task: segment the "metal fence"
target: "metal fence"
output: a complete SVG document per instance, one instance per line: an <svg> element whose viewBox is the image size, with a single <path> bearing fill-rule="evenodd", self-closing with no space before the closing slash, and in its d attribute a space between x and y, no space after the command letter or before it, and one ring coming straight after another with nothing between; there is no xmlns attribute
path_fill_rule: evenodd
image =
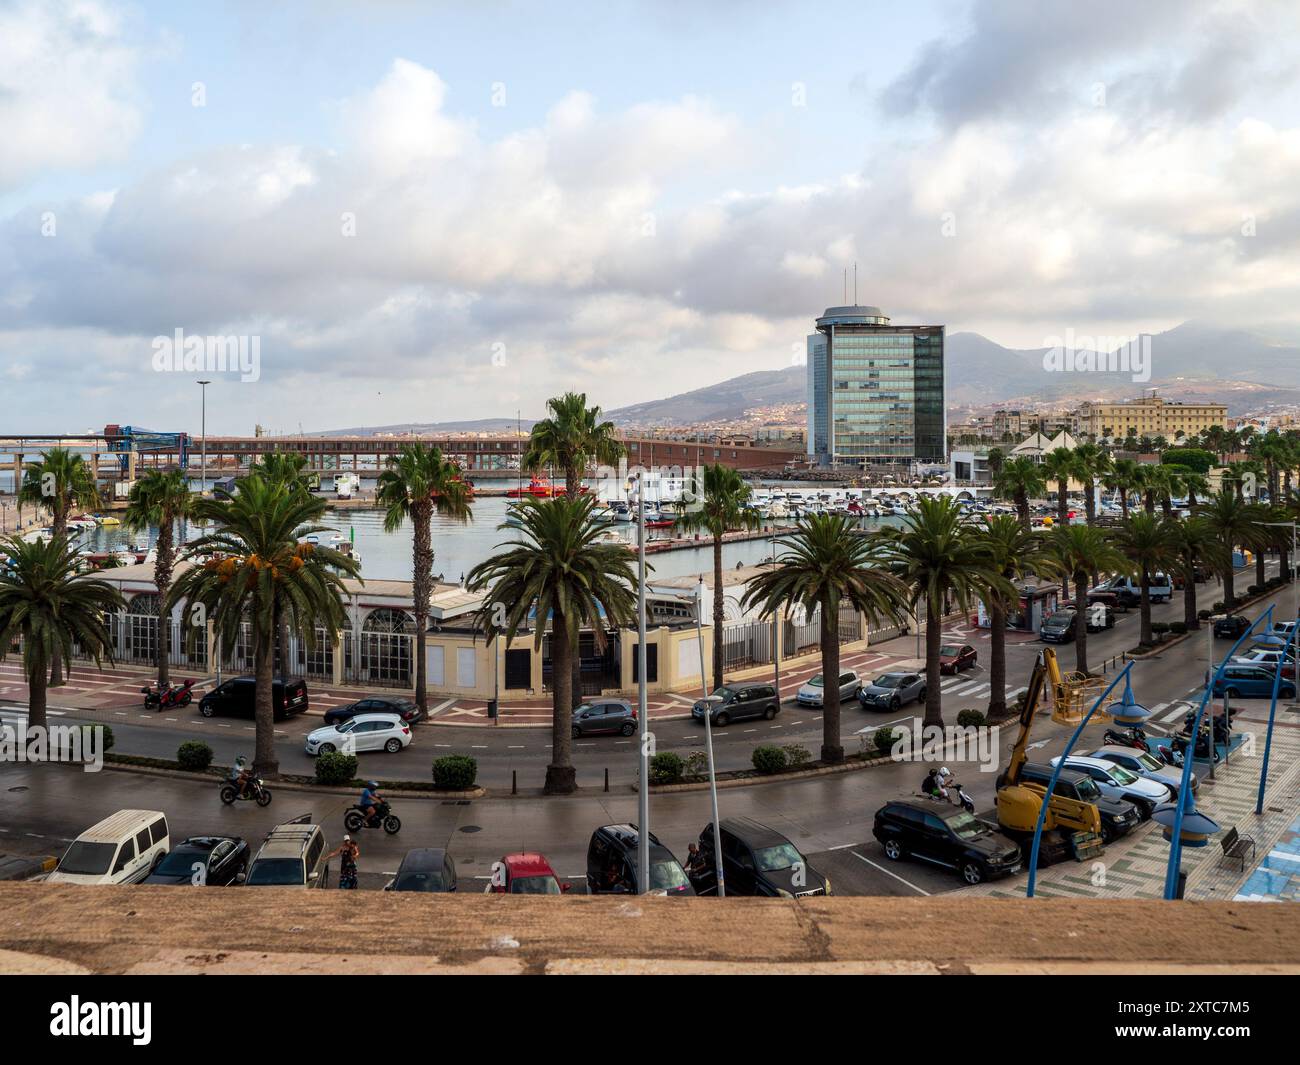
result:
<svg viewBox="0 0 1300 1065"><path fill-rule="evenodd" d="M415 638L413 634L385 632L363 632L358 634L344 633L344 641L353 644L354 652L350 655L345 653L344 680L384 687L410 687L413 683L413 663Z"/></svg>
<svg viewBox="0 0 1300 1065"><path fill-rule="evenodd" d="M727 671L768 664L773 661L774 630L777 622L760 620L724 624L722 637L724 666ZM809 619L797 624L788 620L783 623L782 658L790 658L820 649L821 615L818 609ZM838 632L840 642L856 641L863 638L862 616L850 605L842 605L839 613Z"/></svg>

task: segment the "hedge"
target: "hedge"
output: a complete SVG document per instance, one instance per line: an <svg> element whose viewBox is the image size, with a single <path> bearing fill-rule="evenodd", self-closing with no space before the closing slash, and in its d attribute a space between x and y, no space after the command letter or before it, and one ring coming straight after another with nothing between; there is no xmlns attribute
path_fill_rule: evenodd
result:
<svg viewBox="0 0 1300 1065"><path fill-rule="evenodd" d="M811 760L811 752L805 747L799 744L788 744L782 748L787 758L788 763L790 767L796 768L805 764Z"/></svg>
<svg viewBox="0 0 1300 1065"><path fill-rule="evenodd" d="M355 779L358 766L358 761L356 756L336 751L319 755L315 764L315 779L318 784L327 785L342 785L350 783Z"/></svg>
<svg viewBox="0 0 1300 1065"><path fill-rule="evenodd" d="M1208 473L1215 461L1215 455L1207 450L1185 447L1166 448L1161 457L1161 463L1165 465L1185 466L1202 475Z"/></svg>
<svg viewBox="0 0 1300 1065"><path fill-rule="evenodd" d="M1169 627L1171 632L1176 635L1184 635L1189 631L1186 622L1178 621L1176 622L1172 622Z"/></svg>
<svg viewBox="0 0 1300 1065"><path fill-rule="evenodd" d="M752 763L755 769L761 773L770 774L779 772L785 768L787 763L786 753L779 747L772 745L761 745L752 752Z"/></svg>
<svg viewBox="0 0 1300 1065"><path fill-rule="evenodd" d="M432 767L433 783L439 788L454 790L461 790L473 787L476 779L477 771L476 759L463 755L447 755L434 760Z"/></svg>
<svg viewBox="0 0 1300 1065"><path fill-rule="evenodd" d="M874 734L874 742L877 749L881 754L888 754L898 738L896 731L889 727L883 727L876 730Z"/></svg>
<svg viewBox="0 0 1300 1065"><path fill-rule="evenodd" d="M201 772L207 769L213 758L213 749L207 744L200 741L187 741L178 746L176 762L182 770L193 772Z"/></svg>
<svg viewBox="0 0 1300 1065"><path fill-rule="evenodd" d="M985 726L987 722L986 715L977 709L969 708L960 711L957 716L957 724L961 727L975 727L977 728Z"/></svg>
<svg viewBox="0 0 1300 1065"><path fill-rule="evenodd" d="M681 781L685 768L685 762L680 756L672 752L661 752L656 754L649 759L649 780L652 785L662 785L675 784Z"/></svg>

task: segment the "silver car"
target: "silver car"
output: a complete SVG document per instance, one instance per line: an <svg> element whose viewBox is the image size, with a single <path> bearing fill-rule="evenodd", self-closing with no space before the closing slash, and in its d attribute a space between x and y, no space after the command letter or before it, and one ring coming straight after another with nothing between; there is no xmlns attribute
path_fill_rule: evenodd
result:
<svg viewBox="0 0 1300 1065"><path fill-rule="evenodd" d="M1155 756L1137 748L1108 744L1089 753L1088 757L1112 762L1146 779L1167 786L1175 799L1181 782L1182 769L1167 765ZM1198 779L1194 772L1189 779L1193 795L1198 791Z"/></svg>
<svg viewBox="0 0 1300 1065"><path fill-rule="evenodd" d="M1137 809L1142 820L1148 820L1157 806L1172 800L1172 794L1165 782L1148 779L1106 759L1070 755L1063 760L1066 767L1084 772L1093 779L1103 796L1109 799L1127 801ZM1061 762L1062 758L1058 756L1050 760L1053 766Z"/></svg>
<svg viewBox="0 0 1300 1065"><path fill-rule="evenodd" d="M900 672L883 673L868 684L862 686L858 693L858 699L864 708L869 709L894 711L914 700L924 702L927 692L924 675L914 672Z"/></svg>
<svg viewBox="0 0 1300 1065"><path fill-rule="evenodd" d="M823 692L824 680L822 674L817 674L799 688L796 698L798 705L818 707L823 706ZM862 686L860 678L856 672L849 670L840 673L840 699L842 703L854 697Z"/></svg>

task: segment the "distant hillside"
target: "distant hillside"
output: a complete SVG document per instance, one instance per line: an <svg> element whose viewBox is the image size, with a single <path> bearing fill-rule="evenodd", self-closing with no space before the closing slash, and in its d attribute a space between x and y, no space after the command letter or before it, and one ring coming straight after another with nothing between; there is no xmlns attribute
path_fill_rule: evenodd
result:
<svg viewBox="0 0 1300 1065"><path fill-rule="evenodd" d="M513 418L490 418L453 422L425 423L402 423L380 426L347 428L321 431L310 434L327 437L362 437L384 434L401 435L405 434L434 435L465 433L500 433L513 431L519 425L523 432L529 432L534 421L525 418L521 423Z"/></svg>
<svg viewBox="0 0 1300 1065"><path fill-rule="evenodd" d="M756 371L710 386L663 399L623 407L607 412L608 417L618 425L657 426L670 426L728 420L740 417L748 408L806 402L806 369L799 365L779 370Z"/></svg>

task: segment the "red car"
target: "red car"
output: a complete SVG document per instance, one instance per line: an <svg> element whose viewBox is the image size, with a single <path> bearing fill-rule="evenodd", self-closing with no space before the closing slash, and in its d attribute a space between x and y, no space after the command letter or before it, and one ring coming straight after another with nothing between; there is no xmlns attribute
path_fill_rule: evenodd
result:
<svg viewBox="0 0 1300 1065"><path fill-rule="evenodd" d="M940 647L940 674L955 674L964 669L974 667L977 662L977 651L970 645L960 645L951 644Z"/></svg>
<svg viewBox="0 0 1300 1065"><path fill-rule="evenodd" d="M489 893L558 895L569 890L569 884L560 882L545 856L539 853L526 853L507 854L494 866L492 880L489 886Z"/></svg>

